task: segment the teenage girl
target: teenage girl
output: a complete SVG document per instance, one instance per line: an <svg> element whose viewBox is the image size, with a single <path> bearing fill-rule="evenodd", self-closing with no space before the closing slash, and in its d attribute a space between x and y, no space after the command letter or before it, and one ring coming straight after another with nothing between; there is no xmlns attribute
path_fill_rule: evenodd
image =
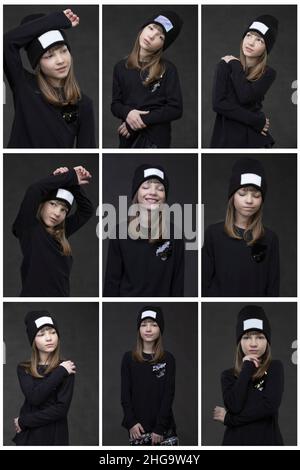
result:
<svg viewBox="0 0 300 470"><path fill-rule="evenodd" d="M93 205L81 189L81 186L89 183L92 175L84 167L78 166L70 170L66 167L57 168L53 174L31 185L26 192L13 227L13 233L19 240L23 256L21 269L22 285L21 296L31 297L70 296L70 284L69 280L73 261L69 237L83 226L93 215ZM71 215L67 217L75 200L76 202L76 211Z"/></svg>
<svg viewBox="0 0 300 470"><path fill-rule="evenodd" d="M168 179L165 170L160 166L145 164L137 168L134 175L132 187L132 208L136 206L139 216L129 217L128 223L117 225L116 230L116 238L110 238L104 289L104 296L114 297L149 296L184 296L184 239L174 237L174 228L171 224L169 233L165 230L164 223L166 219L162 208L167 198L169 185ZM125 236L120 235L123 231Z"/></svg>
<svg viewBox="0 0 300 470"><path fill-rule="evenodd" d="M113 93L111 109L113 115L121 120L121 125L117 128L120 140L119 148L169 148L171 141L171 122L182 117L182 101L180 85L176 67L170 62L163 58L163 52L177 38L182 26L182 20L174 11L163 11L154 15L142 25L132 50L127 58L122 60L115 65L113 75Z"/></svg>
<svg viewBox="0 0 300 470"><path fill-rule="evenodd" d="M234 368L224 371L221 378L223 397L225 408L219 406L215 407L213 416L215 420L223 423L226 427L223 441L223 445L237 446L242 445L283 445L283 441L278 424L278 412L282 397L284 385L284 373L282 363L278 360L273 360L271 356L271 327L264 311L261 307L249 305L243 308L238 315L236 332L237 348Z"/></svg>
<svg viewBox="0 0 300 470"><path fill-rule="evenodd" d="M267 65L267 59L276 39L278 27L278 20L270 15L262 15L251 22L243 35L240 47L240 58L229 55L223 56L216 69L213 86L213 109L217 113L210 147L217 148L262 148L273 147L274 141L269 131L270 121L262 110L262 102L266 94L276 77L276 71Z"/></svg>
<svg viewBox="0 0 300 470"><path fill-rule="evenodd" d="M47 15L41 14L36 14L25 17L17 28L10 31L4 35L4 68L7 79L12 91L14 100L15 114L8 147L19 148L85 148L96 147L93 110L92 101L82 93L74 74L72 57L69 44L64 29L79 26L79 17L69 9ZM31 66L35 73L28 72L23 66L20 53L22 48L25 48Z"/></svg>
<svg viewBox="0 0 300 470"><path fill-rule="evenodd" d="M18 365L17 372L20 386L25 398L18 417L14 418L14 423L16 434L13 440L16 445L24 446L55 445L69 445L67 415L72 399L76 366L71 360L62 361L60 354L60 336L57 321L48 311L30 311L25 318L26 329L31 348L31 359Z"/></svg>
<svg viewBox="0 0 300 470"><path fill-rule="evenodd" d="M261 163L255 159L243 158L236 162L233 168L229 186L228 201L225 221L209 226L205 233L202 255L202 295L206 297L245 296L279 296L280 267L279 262L279 247L277 235L263 225L262 218L263 204L266 194L267 187L265 173Z"/></svg>
<svg viewBox="0 0 300 470"><path fill-rule="evenodd" d="M130 439L131 445L139 445L144 438L143 443L148 442L145 437L150 434L150 441L147 445L160 445L165 438L176 437L176 427L172 411L172 407L175 391L175 360L172 354L164 350L162 342L162 336L164 329L164 320L162 312L159 307L146 306L140 310L137 320L137 341L135 350L124 353L121 370L121 398L124 415L122 425L128 430Z"/></svg>

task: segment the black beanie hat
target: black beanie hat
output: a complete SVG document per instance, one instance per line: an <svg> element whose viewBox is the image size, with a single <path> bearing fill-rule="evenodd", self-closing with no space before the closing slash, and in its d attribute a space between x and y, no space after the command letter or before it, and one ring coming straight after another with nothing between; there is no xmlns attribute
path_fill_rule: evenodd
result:
<svg viewBox="0 0 300 470"><path fill-rule="evenodd" d="M181 30L183 23L182 19L173 11L165 11L158 12L158 14L154 15L145 22L142 27L143 28L152 23L161 26L163 30L165 37L163 48L163 50L167 49L175 40L179 34Z"/></svg>
<svg viewBox="0 0 300 470"><path fill-rule="evenodd" d="M157 179L164 185L166 197L167 200L169 186L169 182L167 176L163 167L157 165L143 164L136 168L133 179L132 186L132 199L143 182L150 179Z"/></svg>
<svg viewBox="0 0 300 470"><path fill-rule="evenodd" d="M35 69L40 59L45 52L56 45L65 44L70 52L70 46L67 39L65 32L62 30L50 30L41 35L33 40L25 46L29 61L33 69ZM21 25L25 23L33 21L41 18L47 15L41 13L29 15L23 18L21 22Z"/></svg>
<svg viewBox="0 0 300 470"><path fill-rule="evenodd" d="M269 344L271 343L271 327L268 319L263 308L255 305L249 305L242 308L238 315L236 329L236 339L237 345L245 332L250 331L260 331L264 333Z"/></svg>
<svg viewBox="0 0 300 470"><path fill-rule="evenodd" d="M53 315L46 311L30 311L25 316L25 320L26 329L30 345L32 345L36 335L40 329L46 326L54 327L59 337L59 332L57 322Z"/></svg>
<svg viewBox="0 0 300 470"><path fill-rule="evenodd" d="M264 39L267 51L269 54L276 40L277 35L278 31L278 20L274 16L270 15L261 15L251 22L245 32L242 38L244 38L246 34L250 31L254 31L260 34L260 36Z"/></svg>
<svg viewBox="0 0 300 470"><path fill-rule="evenodd" d="M258 160L250 158L242 158L237 160L232 168L232 172L229 184L228 199L240 188L244 186L253 186L259 189L261 192L264 201L267 189L266 178L264 168Z"/></svg>
<svg viewBox="0 0 300 470"><path fill-rule="evenodd" d="M44 199L44 202L51 200L58 200L63 202L67 205L69 212L71 208L74 200L74 196L70 190L69 189L59 188L60 189L56 189L49 192Z"/></svg>
<svg viewBox="0 0 300 470"><path fill-rule="evenodd" d="M160 329L161 334L163 334L164 328L164 319L162 311L160 307L155 306L146 306L141 309L138 314L137 321L137 329L139 329L142 322L146 319L151 319L157 323Z"/></svg>

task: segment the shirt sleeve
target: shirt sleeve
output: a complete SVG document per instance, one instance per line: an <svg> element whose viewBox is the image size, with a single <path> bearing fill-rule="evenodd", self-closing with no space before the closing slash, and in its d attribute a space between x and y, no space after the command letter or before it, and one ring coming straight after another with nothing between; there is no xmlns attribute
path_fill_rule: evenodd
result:
<svg viewBox="0 0 300 470"><path fill-rule="evenodd" d="M69 237L83 226L92 217L93 213L93 205L86 195L83 189L78 185L70 188L74 196L76 203L76 208L75 213L66 218L66 236Z"/></svg>
<svg viewBox="0 0 300 470"><path fill-rule="evenodd" d="M61 187L66 188L73 186L78 185L78 179L75 171L73 169L65 173L57 175L51 175L43 179L38 181L30 186L29 187L26 192L12 229L13 233L16 237L20 237L24 231L28 230L32 226L37 223L37 214L39 206L49 192L53 190L61 188Z"/></svg>
<svg viewBox="0 0 300 470"><path fill-rule="evenodd" d="M172 406L174 398L175 392L175 384L176 366L174 357L171 354L168 359L167 366L167 371L165 387L160 409L153 432L157 434L162 435L169 430L170 418L172 414Z"/></svg>
<svg viewBox="0 0 300 470"><path fill-rule="evenodd" d="M104 287L104 296L109 297L116 297L120 296L120 286L124 268L123 267L123 263L122 256L118 239L109 239L109 245L106 271Z"/></svg>
<svg viewBox="0 0 300 470"><path fill-rule="evenodd" d="M268 371L266 383L265 387L263 391L257 391L256 403L250 407L244 407L238 414L226 413L224 423L225 426L231 427L238 426L263 419L267 417L274 416L278 411L282 397L284 385L284 375L282 363L279 361L274 361Z"/></svg>
<svg viewBox="0 0 300 470"><path fill-rule="evenodd" d="M278 237L275 233L272 242L270 258L269 272L268 275L267 296L271 297L275 297L279 296L280 282L280 268L279 245Z"/></svg>
<svg viewBox="0 0 300 470"><path fill-rule="evenodd" d="M115 65L113 72L113 79L112 96L111 111L114 116L121 119L125 121L128 114L134 107L129 106L124 104L124 98L122 82L120 71L120 68L123 63L119 63Z"/></svg>
<svg viewBox="0 0 300 470"><path fill-rule="evenodd" d="M81 111L79 117L79 128L77 136L76 145L77 148L96 148L95 129L95 124L93 104L91 100L87 97L84 97L84 100L81 106Z"/></svg>
<svg viewBox="0 0 300 470"><path fill-rule="evenodd" d="M238 377L235 377L232 371L226 371L222 373L221 380L222 387L223 399L225 406L229 413L237 414L242 410L247 400L249 383L252 379L253 372L255 367L252 361L245 361L243 364L242 369Z"/></svg>
<svg viewBox="0 0 300 470"><path fill-rule="evenodd" d="M204 239L204 243L202 249L202 295L207 298L210 294L210 289L215 273L215 264L214 253L213 240L212 240L209 228L205 232Z"/></svg>
<svg viewBox="0 0 300 470"><path fill-rule="evenodd" d="M48 424L62 419L66 417L70 406L73 394L74 382L74 375L72 374L64 378L64 379L57 391L57 399L55 404L44 407L39 410L28 413L21 414L19 418L19 424L22 430L29 428L33 428L43 426Z"/></svg>
<svg viewBox="0 0 300 470"><path fill-rule="evenodd" d="M173 275L172 280L172 289L171 287L173 297L177 297L184 296L184 281L185 259L185 244L183 239L177 239L172 242L175 244L175 256L176 256Z"/></svg>
<svg viewBox="0 0 300 470"><path fill-rule="evenodd" d="M268 67L263 75L260 79L253 81L248 80L245 75L245 73L240 61L236 60L231 60L229 64L231 71L231 79L240 104L246 104L255 102L263 100L266 93L271 86L274 81L276 77L276 73L273 69Z"/></svg>
<svg viewBox="0 0 300 470"><path fill-rule="evenodd" d="M213 110L218 113L230 119L240 122L253 128L258 132L261 132L264 127L266 119L263 112L253 112L239 105L234 97L230 96L229 90L230 70L229 65L225 61L221 60L216 68L213 85Z"/></svg>
<svg viewBox="0 0 300 470"><path fill-rule="evenodd" d="M62 11L58 11L34 20L23 24L5 34L4 37L3 47L4 53L4 71L8 80L10 87L14 88L19 82L24 80L24 71L19 49L29 44L32 40L50 30L57 29L66 29L71 27L72 25L70 21Z"/></svg>
<svg viewBox="0 0 300 470"><path fill-rule="evenodd" d="M123 425L125 427L129 430L133 426L138 423L134 413L132 402L132 386L130 366L130 361L131 359L128 352L123 357L121 367L121 402L124 414Z"/></svg>

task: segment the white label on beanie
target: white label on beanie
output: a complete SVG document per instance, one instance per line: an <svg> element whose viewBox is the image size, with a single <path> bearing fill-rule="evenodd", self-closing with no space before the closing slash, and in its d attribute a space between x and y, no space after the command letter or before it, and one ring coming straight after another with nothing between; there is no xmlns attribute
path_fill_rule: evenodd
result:
<svg viewBox="0 0 300 470"><path fill-rule="evenodd" d="M65 41L60 31L56 30L52 30L45 33L38 37L38 39L44 49L48 48L50 45L61 41Z"/></svg>
<svg viewBox="0 0 300 470"><path fill-rule="evenodd" d="M44 325L50 324L52 325L54 324L52 319L51 317L43 316L45 317L41 317L35 320L36 327L39 329Z"/></svg>
<svg viewBox="0 0 300 470"><path fill-rule="evenodd" d="M251 185L251 184L261 187L261 182L262 178L258 175L250 173L246 173L241 175L241 180L240 184L243 185L247 185L247 184Z"/></svg>
<svg viewBox="0 0 300 470"><path fill-rule="evenodd" d="M155 311L147 310L142 313L141 317L142 321L144 318L150 318L148 317L156 319L157 313Z"/></svg>
<svg viewBox="0 0 300 470"><path fill-rule="evenodd" d="M263 322L262 320L253 318L254 319L249 319L244 321L243 324L244 327L244 331L248 330L255 329L263 330Z"/></svg>
<svg viewBox="0 0 300 470"><path fill-rule="evenodd" d="M166 32L169 32L172 28L173 30L173 25L171 21L166 17L162 15L160 15L154 19L154 21L160 23L164 28Z"/></svg>
<svg viewBox="0 0 300 470"><path fill-rule="evenodd" d="M254 29L260 31L262 35L265 35L269 29L270 28L263 23L255 21L256 22L253 22L249 28L249 30Z"/></svg>
<svg viewBox="0 0 300 470"><path fill-rule="evenodd" d="M74 198L73 194L70 191L63 189L59 188L56 194L56 197L67 201L70 205L72 205Z"/></svg>
<svg viewBox="0 0 300 470"><path fill-rule="evenodd" d="M164 172L156 168L149 168L145 170L144 171L144 178L146 178L155 175L161 178L162 179L164 179Z"/></svg>

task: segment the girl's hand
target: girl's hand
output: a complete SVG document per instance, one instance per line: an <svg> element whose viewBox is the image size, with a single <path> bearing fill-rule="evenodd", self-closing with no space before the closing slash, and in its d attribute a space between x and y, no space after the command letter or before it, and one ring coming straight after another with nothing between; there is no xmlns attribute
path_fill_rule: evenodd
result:
<svg viewBox="0 0 300 470"><path fill-rule="evenodd" d="M64 361L60 363L60 366L64 367L70 375L72 374L76 374L76 367L73 361L67 360L69 361Z"/></svg>
<svg viewBox="0 0 300 470"><path fill-rule="evenodd" d="M262 135L266 136L270 126L270 121L267 117L266 120L264 127L261 132Z"/></svg>
<svg viewBox="0 0 300 470"><path fill-rule="evenodd" d="M130 136L130 134L126 126L126 124L124 121L118 128L118 130L117 130L120 135L128 139Z"/></svg>
<svg viewBox="0 0 300 470"><path fill-rule="evenodd" d="M56 175L65 173L69 171L70 170L66 167L60 167L56 169L53 173L53 175Z"/></svg>
<svg viewBox="0 0 300 470"><path fill-rule="evenodd" d="M88 170L87 170L82 166L76 166L78 167L74 167L74 169L77 175L78 183L80 185L82 185L89 184L90 180L92 177L92 176Z"/></svg>
<svg viewBox="0 0 300 470"><path fill-rule="evenodd" d="M72 27L75 27L79 25L79 20L80 22L79 16L77 16L71 9L67 9L63 11L63 12L70 21L72 23Z"/></svg>
<svg viewBox="0 0 300 470"><path fill-rule="evenodd" d="M143 433L145 432L144 429L140 423L138 423L129 429L129 434L131 439L136 439L140 438Z"/></svg>
<svg viewBox="0 0 300 470"><path fill-rule="evenodd" d="M14 421L15 431L16 433L20 433L22 430L19 425L19 417L15 418L14 417Z"/></svg>
<svg viewBox="0 0 300 470"><path fill-rule="evenodd" d="M228 63L232 60L239 60L238 58L232 55L227 55L221 58L221 60L223 60L227 63Z"/></svg>
<svg viewBox="0 0 300 470"><path fill-rule="evenodd" d="M151 439L152 445L156 445L161 443L163 439L163 436L155 433L153 431L151 434Z"/></svg>
<svg viewBox="0 0 300 470"><path fill-rule="evenodd" d="M260 364L260 359L255 355L247 355L243 357L243 362L248 361L249 361L253 362L256 368L258 368Z"/></svg>
<svg viewBox="0 0 300 470"><path fill-rule="evenodd" d="M137 130L145 128L146 126L142 120L141 117L141 115L147 114L150 112L148 111L144 111L136 110L134 109L129 112L126 118L126 121L133 130Z"/></svg>
<svg viewBox="0 0 300 470"><path fill-rule="evenodd" d="M225 416L227 412L225 408L223 407L217 406L214 408L213 415L213 419L222 423L224 423Z"/></svg>

